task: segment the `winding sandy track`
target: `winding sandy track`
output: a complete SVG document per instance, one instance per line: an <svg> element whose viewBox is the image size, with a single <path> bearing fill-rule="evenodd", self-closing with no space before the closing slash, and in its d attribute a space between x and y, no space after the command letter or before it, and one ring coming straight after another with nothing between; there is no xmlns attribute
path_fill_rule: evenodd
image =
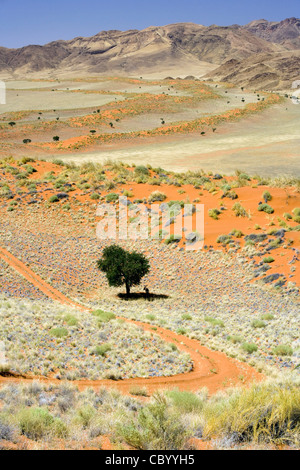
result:
<svg viewBox="0 0 300 470"><path fill-rule="evenodd" d="M160 377L129 379L121 381L104 380L94 381L83 380L71 382L80 389L88 387L98 388L104 386L114 387L124 392L129 392L132 386L146 387L150 394L159 389L176 388L183 390L198 390L206 386L210 394L226 387L238 384L245 384L256 380L260 380L264 377L248 365L229 358L223 353L212 351L203 346L199 342L177 334L169 330L159 327L153 327L147 323L135 321L120 317L127 322L138 326L157 335L165 341L176 344L181 351L189 353L194 365L193 370L188 373L175 375L171 377ZM5 249L0 247L0 257L15 270L51 299L70 306L89 311L86 307L73 301L51 286L22 262ZM19 382L27 382L38 379L46 383L60 383L59 380L43 377L0 377L0 383Z"/></svg>

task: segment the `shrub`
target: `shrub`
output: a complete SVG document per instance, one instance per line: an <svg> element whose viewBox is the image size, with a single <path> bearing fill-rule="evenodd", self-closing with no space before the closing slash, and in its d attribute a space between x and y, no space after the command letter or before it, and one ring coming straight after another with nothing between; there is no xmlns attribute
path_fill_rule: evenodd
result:
<svg viewBox="0 0 300 470"><path fill-rule="evenodd" d="M270 257L265 257L263 260L263 262L269 264L274 262L275 261L273 257L269 256Z"/></svg>
<svg viewBox="0 0 300 470"><path fill-rule="evenodd" d="M179 242L181 238L181 237L182 236L178 235L171 234L170 237L169 237L163 242L167 245L171 244L172 243L179 243Z"/></svg>
<svg viewBox="0 0 300 470"><path fill-rule="evenodd" d="M97 346L95 347L94 354L102 357L106 356L107 352L111 351L111 345L109 344L102 344L104 345Z"/></svg>
<svg viewBox="0 0 300 470"><path fill-rule="evenodd" d="M244 173L240 173L238 176L239 180L242 180L251 181L251 177L248 175Z"/></svg>
<svg viewBox="0 0 300 470"><path fill-rule="evenodd" d="M228 339L229 340L234 344L241 343L243 342L243 340L241 336L237 335L232 335L234 336L229 336Z"/></svg>
<svg viewBox="0 0 300 470"><path fill-rule="evenodd" d="M148 314L147 316L146 314L146 319L148 319L150 321L154 321L156 318L156 316L152 314Z"/></svg>
<svg viewBox="0 0 300 470"><path fill-rule="evenodd" d="M78 324L78 319L75 317L71 315L67 315L64 317L64 321L70 326L77 326Z"/></svg>
<svg viewBox="0 0 300 470"><path fill-rule="evenodd" d="M239 203L235 203L232 209L237 217L248 217L248 214L244 207Z"/></svg>
<svg viewBox="0 0 300 470"><path fill-rule="evenodd" d="M253 354L252 353L257 351L258 349L258 348L255 344L251 343L246 343L246 342L241 345L243 346L241 346L244 351L249 354Z"/></svg>
<svg viewBox="0 0 300 470"><path fill-rule="evenodd" d="M190 413L200 411L203 407L203 403L201 399L195 394L191 392L187 391L171 390L173 391L167 392L167 396L171 399L174 405L180 412L185 413Z"/></svg>
<svg viewBox="0 0 300 470"><path fill-rule="evenodd" d="M233 229L231 233L229 234L232 236L237 237L235 238L240 238L244 236L243 232L241 230Z"/></svg>
<svg viewBox="0 0 300 470"><path fill-rule="evenodd" d="M37 441L38 440L49 435L54 435L57 437L66 437L67 433L67 428L61 420L53 417L47 409L41 408L30 408L21 410L17 416L21 433L30 439Z"/></svg>
<svg viewBox="0 0 300 470"><path fill-rule="evenodd" d="M225 326L223 321L215 318L206 316L205 319L205 321L209 322L212 326L218 326L222 328Z"/></svg>
<svg viewBox="0 0 300 470"><path fill-rule="evenodd" d="M217 220L220 218L218 217L221 213L218 209L214 208L216 209L210 209L208 212L209 216L215 220Z"/></svg>
<svg viewBox="0 0 300 470"><path fill-rule="evenodd" d="M265 191L262 196L265 202L267 203L267 202L272 200L272 196L269 191Z"/></svg>
<svg viewBox="0 0 300 470"><path fill-rule="evenodd" d="M12 441L14 436L14 432L15 432L14 428L10 425L1 421L0 422L0 440Z"/></svg>
<svg viewBox="0 0 300 470"><path fill-rule="evenodd" d="M266 323L264 321L257 319L252 321L251 326L254 328L262 328L266 327Z"/></svg>
<svg viewBox="0 0 300 470"><path fill-rule="evenodd" d="M99 200L101 196L99 194L95 193L94 193L89 197L93 200Z"/></svg>
<svg viewBox="0 0 300 470"><path fill-rule="evenodd" d="M123 196L131 198L133 197L133 193L131 191L125 190L123 194Z"/></svg>
<svg viewBox="0 0 300 470"><path fill-rule="evenodd" d="M292 211L294 215L294 216L299 217L300 215L300 208L296 208Z"/></svg>
<svg viewBox="0 0 300 470"><path fill-rule="evenodd" d="M293 354L293 350L290 346L286 345L279 345L275 347L274 347L272 351L274 355L279 356L292 356Z"/></svg>
<svg viewBox="0 0 300 470"><path fill-rule="evenodd" d="M117 425L117 434L131 446L140 450L181 450L185 448L188 440L192 434L187 431L181 421L178 413L174 413L171 409L163 395L157 393L155 397L155 402L147 405L139 411L136 418L132 419L124 418L122 422Z"/></svg>
<svg viewBox="0 0 300 470"><path fill-rule="evenodd" d="M62 338L68 336L68 330L65 328L53 328L55 329L51 329L49 333L50 335L55 337L58 338Z"/></svg>
<svg viewBox="0 0 300 470"><path fill-rule="evenodd" d="M148 201L149 203L158 202L163 202L167 197L164 193L157 191L155 191L149 196Z"/></svg>
<svg viewBox="0 0 300 470"><path fill-rule="evenodd" d="M219 244L223 243L221 244L228 244L231 240L231 236L229 235L220 235L217 239L217 243Z"/></svg>
<svg viewBox="0 0 300 470"><path fill-rule="evenodd" d="M136 175L141 176L149 176L150 174L149 170L146 166L140 165L136 167L134 171Z"/></svg>
<svg viewBox="0 0 300 470"><path fill-rule="evenodd" d="M148 392L146 387L133 386L129 389L129 393L132 395L137 396L141 396L146 397L148 396Z"/></svg>
<svg viewBox="0 0 300 470"><path fill-rule="evenodd" d="M49 198L49 202L52 203L59 202L59 197L58 199L57 195L54 195Z"/></svg>
<svg viewBox="0 0 300 470"><path fill-rule="evenodd" d="M269 442L288 443L293 441L293 435L297 438L299 431L299 414L300 392L297 384L289 383L264 383L260 384L255 384L249 389L241 389L232 394L228 397L213 401L206 406L204 410L204 425L203 434L205 439L220 434L234 440L235 443L252 442Z"/></svg>
<svg viewBox="0 0 300 470"><path fill-rule="evenodd" d="M265 314L261 317L263 321L264 320L269 321L269 320L273 320L274 318L274 316L272 314L268 313L266 314Z"/></svg>
<svg viewBox="0 0 300 470"><path fill-rule="evenodd" d="M90 425L92 420L95 415L96 411L94 407L90 405L87 404L82 406L76 410L76 414L74 418L74 420L75 424L79 424L80 425L85 429Z"/></svg>
<svg viewBox="0 0 300 470"><path fill-rule="evenodd" d="M119 195L115 193L111 193L106 196L106 202L109 203L115 202L118 201L119 197Z"/></svg>
<svg viewBox="0 0 300 470"><path fill-rule="evenodd" d="M97 316L97 319L101 322L108 322L116 318L116 315L110 312L108 312L101 310L96 310L91 313L96 316Z"/></svg>
<svg viewBox="0 0 300 470"><path fill-rule="evenodd" d="M192 320L192 316L188 314L183 314L182 316L182 320L184 321L188 321Z"/></svg>
<svg viewBox="0 0 300 470"><path fill-rule="evenodd" d="M260 204L258 208L258 209L260 212L263 211L268 214L273 214L274 212L274 210L270 205L266 204Z"/></svg>
<svg viewBox="0 0 300 470"><path fill-rule="evenodd" d="M177 330L177 334L181 335L185 335L186 334L186 330L183 328L178 328Z"/></svg>

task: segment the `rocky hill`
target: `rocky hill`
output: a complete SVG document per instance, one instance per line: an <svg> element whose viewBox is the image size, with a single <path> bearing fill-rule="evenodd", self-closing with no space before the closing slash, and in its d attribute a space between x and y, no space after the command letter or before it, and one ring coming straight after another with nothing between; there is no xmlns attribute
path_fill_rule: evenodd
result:
<svg viewBox="0 0 300 470"><path fill-rule="evenodd" d="M277 23L270 23L265 20L255 21L245 26L236 25L225 27L213 25L208 27L191 23L181 23L158 27L150 27L143 30L115 31L104 31L89 38L79 37L68 41L58 40L42 46L31 45L18 49L0 48L0 78L30 78L99 75L128 75L135 76L157 74L161 77L166 74L203 76L208 73L207 78L221 78L228 82L231 78L235 83L256 84L258 88L266 86L278 87L289 81L289 74L296 76L299 69L300 31L300 20L293 18Z"/></svg>

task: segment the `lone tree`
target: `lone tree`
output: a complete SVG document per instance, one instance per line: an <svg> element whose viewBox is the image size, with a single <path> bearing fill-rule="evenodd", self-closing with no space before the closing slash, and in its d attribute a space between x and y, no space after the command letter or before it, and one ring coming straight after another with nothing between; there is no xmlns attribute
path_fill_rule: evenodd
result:
<svg viewBox="0 0 300 470"><path fill-rule="evenodd" d="M148 259L142 254L135 252L136 251L131 252L124 250L121 246L113 245L106 248L103 251L102 259L97 261L97 265L100 270L106 274L108 282L111 287L118 287L125 284L127 297L129 296L131 287L140 284L141 280L150 270L150 265Z"/></svg>

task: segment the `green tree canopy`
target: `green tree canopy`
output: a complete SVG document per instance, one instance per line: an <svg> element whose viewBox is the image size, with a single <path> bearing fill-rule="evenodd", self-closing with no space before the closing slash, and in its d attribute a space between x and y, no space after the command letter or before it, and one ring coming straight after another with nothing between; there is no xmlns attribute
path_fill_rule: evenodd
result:
<svg viewBox="0 0 300 470"><path fill-rule="evenodd" d="M118 287L125 284L127 295L130 295L130 290L132 286L139 285L142 279L150 270L150 265L148 259L142 254L134 251L130 252L117 245L112 245L112 246L105 248L101 259L97 261L97 265L100 270L105 273L110 286L114 287Z"/></svg>

